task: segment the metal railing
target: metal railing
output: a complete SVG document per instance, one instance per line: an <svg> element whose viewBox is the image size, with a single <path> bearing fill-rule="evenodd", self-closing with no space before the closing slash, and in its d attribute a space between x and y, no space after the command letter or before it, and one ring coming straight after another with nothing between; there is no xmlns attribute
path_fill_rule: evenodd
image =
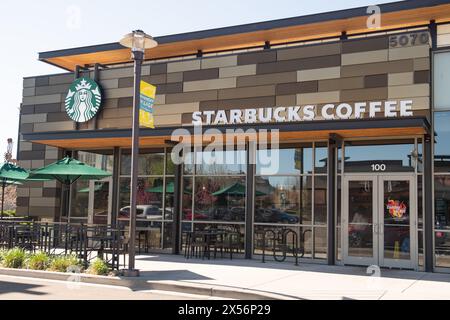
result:
<svg viewBox="0 0 450 320"><path fill-rule="evenodd" d="M78 257L86 268L92 259L97 257L101 258L107 262L113 270L118 270L120 266L120 257L122 254L125 268L125 255L128 249L123 230L106 225L93 225L66 223L55 223L39 222L19 220L0 220L0 249L6 249L19 248L31 252L41 251L51 255L64 255L73 254Z"/></svg>

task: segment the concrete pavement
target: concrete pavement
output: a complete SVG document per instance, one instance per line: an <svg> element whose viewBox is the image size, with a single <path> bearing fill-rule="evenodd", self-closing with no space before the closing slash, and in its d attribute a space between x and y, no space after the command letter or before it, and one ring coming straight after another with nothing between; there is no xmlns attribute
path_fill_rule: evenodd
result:
<svg viewBox="0 0 450 320"><path fill-rule="evenodd" d="M300 263L300 266L294 266L293 263L261 262L257 260L250 260L235 259L231 261L226 259L209 260L193 259L186 260L183 256L163 255L147 255L137 257L136 265L141 271L142 278L155 282L219 286L225 287L231 290L236 289L246 289L251 291L283 295L287 298L302 299L395 299L450 299L450 274L427 273L403 270L397 270L381 269L379 275L369 275L366 267L332 266Z"/></svg>
<svg viewBox="0 0 450 320"><path fill-rule="evenodd" d="M203 300L210 299L210 297L157 291L151 290L134 291L129 288L124 287L100 285L49 280L7 276L0 275L0 300Z"/></svg>

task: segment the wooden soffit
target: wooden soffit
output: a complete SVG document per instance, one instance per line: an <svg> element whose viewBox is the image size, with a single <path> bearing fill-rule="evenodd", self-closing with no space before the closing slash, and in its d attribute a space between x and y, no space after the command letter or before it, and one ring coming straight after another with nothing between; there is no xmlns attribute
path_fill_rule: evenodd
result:
<svg viewBox="0 0 450 320"><path fill-rule="evenodd" d="M370 32L427 25L433 20L438 23L450 21L450 5L448 1L417 0L413 1L404 1L380 5L381 11L381 27L375 30L367 28L367 19L369 15L365 11L368 7L337 11L320 14L224 28L154 38L159 42L159 46L146 52L146 58L157 59L196 54L200 50L204 53L238 49L262 46L268 41L273 45L292 42L340 36L344 31L349 35ZM40 60L71 71L77 66L91 66L97 63L106 65L131 62L130 50L122 47L117 43L112 43L101 45L40 53Z"/></svg>

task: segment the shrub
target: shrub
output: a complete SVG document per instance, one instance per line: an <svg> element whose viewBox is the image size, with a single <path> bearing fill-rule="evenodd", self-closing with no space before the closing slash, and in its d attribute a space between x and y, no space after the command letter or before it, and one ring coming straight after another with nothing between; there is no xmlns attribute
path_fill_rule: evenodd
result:
<svg viewBox="0 0 450 320"><path fill-rule="evenodd" d="M51 260L49 269L50 271L63 272L67 272L69 267L78 266L80 266L80 263L77 257L73 255L68 255L66 256L58 256Z"/></svg>
<svg viewBox="0 0 450 320"><path fill-rule="evenodd" d="M3 256L3 258L2 265L7 268L22 268L24 265L26 259L26 255L25 251L19 248L13 248L15 249L8 250Z"/></svg>
<svg viewBox="0 0 450 320"><path fill-rule="evenodd" d="M4 210L3 213L5 216L10 217L15 217L16 215L16 210Z"/></svg>
<svg viewBox="0 0 450 320"><path fill-rule="evenodd" d="M0 265L1 265L4 259L4 255L6 254L6 251L2 249L1 251L0 249Z"/></svg>
<svg viewBox="0 0 450 320"><path fill-rule="evenodd" d="M96 275L107 275L109 272L109 268L106 262L103 260L99 258L97 258L91 262L89 267L87 271L88 271L88 273Z"/></svg>
<svg viewBox="0 0 450 320"><path fill-rule="evenodd" d="M50 257L44 252L40 252L33 254L28 258L27 262L27 266L29 269L36 270L45 270L49 267L50 261Z"/></svg>

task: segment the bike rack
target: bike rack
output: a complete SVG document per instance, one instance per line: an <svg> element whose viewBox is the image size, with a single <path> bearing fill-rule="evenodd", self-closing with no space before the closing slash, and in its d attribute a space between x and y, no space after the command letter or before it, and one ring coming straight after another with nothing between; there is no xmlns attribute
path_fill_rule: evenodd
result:
<svg viewBox="0 0 450 320"><path fill-rule="evenodd" d="M289 247L287 239L288 235L292 234L292 239L291 244L292 248L292 252L295 258L295 265L298 266L298 233L290 229L283 228L282 230L276 231L272 229L267 229L262 232L263 249L262 258L262 262L265 263L265 259L267 243L267 240L273 240L273 246L272 248L274 260L278 262L283 262L286 260ZM277 249L281 249L282 253L281 258L277 254ZM269 232L272 236L272 238L267 238L266 236Z"/></svg>

